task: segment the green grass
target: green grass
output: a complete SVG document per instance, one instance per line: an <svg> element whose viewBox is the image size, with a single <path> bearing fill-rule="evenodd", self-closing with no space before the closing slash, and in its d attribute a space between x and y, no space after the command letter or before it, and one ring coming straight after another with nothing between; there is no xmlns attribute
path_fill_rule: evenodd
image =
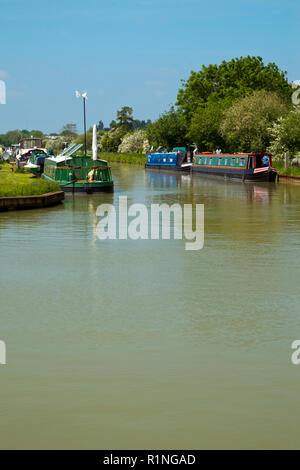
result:
<svg viewBox="0 0 300 470"><path fill-rule="evenodd" d="M29 173L24 172L19 170L12 172L9 163L0 163L0 197L9 196L19 196L38 195L56 191L60 190L59 186L58 184L46 181L40 178L34 177Z"/></svg>
<svg viewBox="0 0 300 470"><path fill-rule="evenodd" d="M106 160L109 162L115 162L133 164L145 165L145 164L147 160L147 155L141 154L131 154L117 153L103 152L99 154L99 158Z"/></svg>
<svg viewBox="0 0 300 470"><path fill-rule="evenodd" d="M279 175L290 176L295 176L300 177L300 165L293 168L289 162L289 166L288 170L285 170L284 168L284 164L283 160L274 160L273 162L273 166L277 171Z"/></svg>

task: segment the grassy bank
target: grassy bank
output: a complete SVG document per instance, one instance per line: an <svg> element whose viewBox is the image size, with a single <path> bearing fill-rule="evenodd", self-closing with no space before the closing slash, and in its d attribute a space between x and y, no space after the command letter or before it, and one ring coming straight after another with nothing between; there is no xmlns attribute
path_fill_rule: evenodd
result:
<svg viewBox="0 0 300 470"><path fill-rule="evenodd" d="M300 165L295 167L292 167L290 163L288 170L285 170L284 168L284 164L283 160L277 161L278 160L274 160L273 163L273 167L277 170L279 175L289 176L293 176L300 177Z"/></svg>
<svg viewBox="0 0 300 470"><path fill-rule="evenodd" d="M147 159L147 155L137 154L131 154L117 153L103 152L99 154L99 158L106 160L109 162L115 162L133 164L145 165Z"/></svg>
<svg viewBox="0 0 300 470"><path fill-rule="evenodd" d="M18 171L12 172L9 163L0 163L0 197L9 196L19 196L38 195L60 190L59 185L55 183L48 182L39 178L34 177L30 174L24 172Z"/></svg>

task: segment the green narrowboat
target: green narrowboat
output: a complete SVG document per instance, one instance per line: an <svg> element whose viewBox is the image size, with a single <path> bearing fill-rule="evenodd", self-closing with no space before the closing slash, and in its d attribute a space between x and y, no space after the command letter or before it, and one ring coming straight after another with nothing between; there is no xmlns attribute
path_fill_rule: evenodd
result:
<svg viewBox="0 0 300 470"><path fill-rule="evenodd" d="M59 155L55 157L46 158L44 162L44 172L42 176L46 179L59 184L62 190L73 193L78 192L91 194L98 192L113 192L113 182L110 169L106 161L99 159L94 159L89 156L82 156L72 155L83 145L79 144L67 153Z"/></svg>
<svg viewBox="0 0 300 470"><path fill-rule="evenodd" d="M193 163L191 169L192 173L200 173L240 179L243 181L276 181L277 172L276 169L272 167L272 158L271 154L259 153L226 154L206 152L201 154L195 154L193 158Z"/></svg>

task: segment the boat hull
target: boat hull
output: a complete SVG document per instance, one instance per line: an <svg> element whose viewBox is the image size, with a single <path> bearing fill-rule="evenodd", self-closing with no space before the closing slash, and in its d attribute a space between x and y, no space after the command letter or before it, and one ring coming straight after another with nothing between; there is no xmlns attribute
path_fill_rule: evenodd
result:
<svg viewBox="0 0 300 470"><path fill-rule="evenodd" d="M235 169L225 168L219 169L214 167L212 168L193 165L191 169L192 173L209 175L216 176L226 177L234 179L238 179L244 181L252 181L273 182L276 180L277 174L277 170L270 168L246 169Z"/></svg>
<svg viewBox="0 0 300 470"><path fill-rule="evenodd" d="M112 181L103 181L99 182L95 181L89 182L86 181L82 182L78 181L71 183L65 181L61 181L55 180L44 174L43 173L43 177L49 181L53 182L58 183L60 187L64 192L71 193L83 193L90 194L104 192L113 192L114 186Z"/></svg>
<svg viewBox="0 0 300 470"><path fill-rule="evenodd" d="M107 182L106 184L100 183L101 184L94 183L90 183L76 184L72 185L68 184L64 185L60 185L61 189L68 193L83 193L90 194L104 192L113 192L113 182Z"/></svg>
<svg viewBox="0 0 300 470"><path fill-rule="evenodd" d="M185 172L190 172L191 170L191 165L175 166L177 165L169 165L149 164L145 164L145 169L156 170L168 171Z"/></svg>

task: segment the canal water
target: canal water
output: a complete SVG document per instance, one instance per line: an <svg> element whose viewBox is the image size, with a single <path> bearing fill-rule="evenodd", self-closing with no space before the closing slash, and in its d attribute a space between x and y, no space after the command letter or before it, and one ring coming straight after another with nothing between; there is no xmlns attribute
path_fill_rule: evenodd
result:
<svg viewBox="0 0 300 470"><path fill-rule="evenodd" d="M63 205L49 209L0 214L0 339L6 342L7 364L0 366L0 447L5 449L28 448L172 449L181 448L300 448L299 423L300 366L291 363L291 343L300 337L299 293L300 263L300 186L289 184L246 184L196 176L148 172L137 166L114 165L115 194L67 197ZM119 195L128 195L128 203L196 203L205 205L205 247L198 251L185 251L185 240L98 240L96 232L96 209L100 203L117 203Z"/></svg>

